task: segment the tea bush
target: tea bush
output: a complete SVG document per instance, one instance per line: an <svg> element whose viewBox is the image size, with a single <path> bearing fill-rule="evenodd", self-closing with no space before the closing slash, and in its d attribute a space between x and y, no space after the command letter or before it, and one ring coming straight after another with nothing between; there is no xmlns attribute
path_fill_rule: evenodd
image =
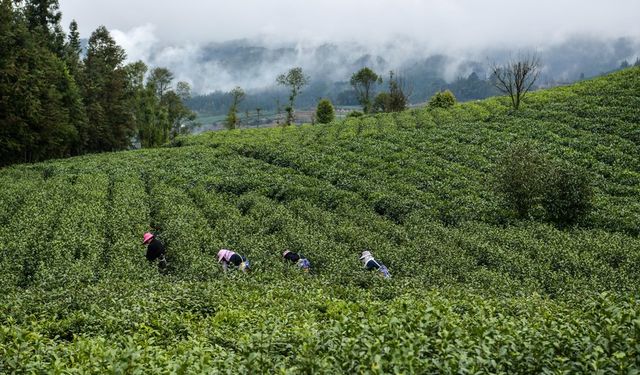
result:
<svg viewBox="0 0 640 375"><path fill-rule="evenodd" d="M509 147L499 160L497 167L497 190L504 195L507 202L513 208L520 219L525 219L530 217L531 212L540 202L544 191L550 187L544 183L546 182L545 176L548 171L549 162L538 152L532 144L528 143L519 143Z"/></svg>
<svg viewBox="0 0 640 375"><path fill-rule="evenodd" d="M505 97L457 105L447 109L414 109L400 113L353 117L338 123L264 129L233 130L180 138L175 147L96 155L0 169L0 373L636 373L638 369L640 257L640 153L637 130L640 118L637 108L640 67L566 87L532 93L521 111L512 115ZM504 196L495 190L495 173L512 144L535 144L538 153L572 168L553 173L548 167L539 172L558 183L541 185L542 199L533 203L551 213L578 212L583 218L558 216L563 230L543 220L517 220L504 210ZM166 244L169 267L163 274L145 259L140 236L150 229ZM224 246L250 258L252 273L222 272L214 254ZM390 269L393 278L385 280L365 271L357 257L366 248ZM305 275L279 258L285 248L300 252L312 261L312 271ZM585 211L580 203L590 190L591 210ZM589 175L589 191L584 189L582 170ZM532 178L526 167L518 178ZM545 215L531 210L534 219Z"/></svg>

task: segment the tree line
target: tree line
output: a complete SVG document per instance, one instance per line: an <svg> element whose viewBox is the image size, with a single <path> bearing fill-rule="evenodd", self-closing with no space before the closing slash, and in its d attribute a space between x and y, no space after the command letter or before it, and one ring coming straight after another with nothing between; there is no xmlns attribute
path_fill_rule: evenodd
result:
<svg viewBox="0 0 640 375"><path fill-rule="evenodd" d="M383 83L383 78L367 66L352 75L349 82L363 111L352 111L349 116L360 116L368 114L387 112L399 112L408 108L413 90L412 85L402 76L393 71L389 71L388 90L380 90L376 87ZM491 63L491 81L494 89L509 96L514 110L518 110L521 102L537 81L540 72L541 64L539 57L535 54L519 56L503 64ZM303 88L309 84L310 77L305 75L301 67L294 67L287 72L279 75L276 79L276 83L289 89L289 101L285 108L286 114L284 125L290 125L295 122L295 114L294 107L296 98L301 94ZM235 129L241 124L237 114L240 103L245 99L246 93L241 87L237 86L229 93L231 104L224 124L227 129ZM327 123L333 121L335 117L333 104L328 98L322 98L318 100L312 122ZM449 90L441 90L432 96L427 105L431 107L449 108L457 102L455 95ZM256 110L258 114L262 110L259 106Z"/></svg>
<svg viewBox="0 0 640 375"><path fill-rule="evenodd" d="M415 103L427 101L435 92L447 89L455 93L456 97L462 101L481 99L499 94L490 80L483 78L475 72L463 77L459 77L452 82L448 82L431 74L423 77L420 72L413 70L399 74L405 81L411 82L413 87L411 101ZM339 106L359 106L358 94L348 80L337 82L330 82L313 79L299 96L296 101L300 107L307 108L313 107L317 102L319 98L326 98ZM257 107L264 111L280 111L286 114L286 104L288 100L288 93L277 86L256 90L246 90L246 96L237 111L242 112L247 110L254 111ZM218 90L207 94L193 96L187 103L190 108L198 112L216 115L221 115L227 113L232 103L232 98L229 91ZM387 88L387 83L373 87L375 94ZM386 78L386 74L378 73Z"/></svg>
<svg viewBox="0 0 640 375"><path fill-rule="evenodd" d="M184 82L179 82L173 87L173 74L165 68L150 69L142 61L126 64L126 52L118 45L104 26L98 27L91 35L85 50L83 49L77 23L72 21L66 34L61 26L61 14L57 0L0 0L0 166L100 152L124 150L139 142L142 147L151 147L163 144L179 133L186 132L196 115L183 104L190 97L190 86Z"/></svg>

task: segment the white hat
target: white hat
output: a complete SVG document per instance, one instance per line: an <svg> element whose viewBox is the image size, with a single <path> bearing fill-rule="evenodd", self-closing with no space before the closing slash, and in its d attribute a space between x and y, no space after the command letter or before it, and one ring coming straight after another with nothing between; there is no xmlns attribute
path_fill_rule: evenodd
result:
<svg viewBox="0 0 640 375"><path fill-rule="evenodd" d="M358 259L363 259L367 257L371 257L372 256L370 251L363 251L361 257Z"/></svg>

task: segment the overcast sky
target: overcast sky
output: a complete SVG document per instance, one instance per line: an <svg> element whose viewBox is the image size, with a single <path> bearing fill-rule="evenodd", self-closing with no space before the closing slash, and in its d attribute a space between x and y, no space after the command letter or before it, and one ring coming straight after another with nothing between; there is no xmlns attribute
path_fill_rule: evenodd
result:
<svg viewBox="0 0 640 375"><path fill-rule="evenodd" d="M276 75L292 66L301 66L310 73L324 64L313 55L313 48L327 42L341 44L341 53L356 59L366 53L384 57L390 68L396 68L407 59L439 53L455 56L461 61L466 58L486 59L486 49L515 51L542 50L547 46L560 43L571 37L595 37L599 39L627 37L640 42L640 0L533 0L525 2L520 0L205 0L59 0L65 29L73 18L78 22L82 37L87 38L100 25L106 25L118 44L126 49L129 62L143 59L148 65L169 67L175 74L177 79L189 82L196 92L228 90L238 85L249 89L272 86ZM250 71L234 72L214 62L201 60L203 45L210 42L244 39L258 39L263 44L294 44L299 53L293 60L285 56L279 61L262 65ZM344 80L348 74L337 66L331 79ZM456 63L450 63L450 80L456 73Z"/></svg>
<svg viewBox="0 0 640 375"><path fill-rule="evenodd" d="M84 38L101 23L113 30L128 32L140 26L152 27L159 42L171 44L196 43L262 36L273 42L297 40L324 41L355 41L366 43L385 41L396 35L409 36L432 47L461 49L482 46L508 46L525 42L535 45L558 41L570 35L585 34L600 36L627 36L636 37L640 35L640 0L544 0L530 1L506 0L280 0L192 0L170 1L145 0L60 0L65 26L73 19L77 20Z"/></svg>

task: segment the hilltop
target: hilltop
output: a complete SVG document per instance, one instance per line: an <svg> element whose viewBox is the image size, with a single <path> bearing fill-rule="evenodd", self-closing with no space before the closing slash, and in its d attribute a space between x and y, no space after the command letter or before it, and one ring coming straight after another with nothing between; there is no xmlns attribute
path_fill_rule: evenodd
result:
<svg viewBox="0 0 640 375"><path fill-rule="evenodd" d="M168 147L79 157L0 169L0 331L0 372L80 369L91 372L254 372L261 371L301 373L562 372L626 371L638 365L640 260L640 68L631 68L579 84L532 93L519 112L512 112L504 96L456 105L450 109L422 109L350 119L325 125L215 132L178 139ZM581 166L593 176L593 210L574 228L560 229L539 220L517 220L504 209L504 201L494 188L496 163L509 145L526 139L553 159ZM151 227L167 245L170 270L162 275L144 259L141 237ZM252 274L222 273L213 255L223 246L247 255L253 264ZM387 265L393 277L387 281L364 271L357 256L366 247ZM302 252L312 261L313 272L307 276L281 263L280 254L286 248Z"/></svg>

